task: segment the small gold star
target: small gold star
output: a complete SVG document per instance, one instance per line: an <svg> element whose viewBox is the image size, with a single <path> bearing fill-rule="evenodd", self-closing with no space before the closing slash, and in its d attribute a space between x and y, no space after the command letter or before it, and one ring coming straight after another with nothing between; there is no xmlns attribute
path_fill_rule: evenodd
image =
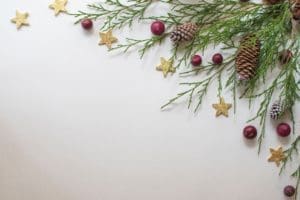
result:
<svg viewBox="0 0 300 200"><path fill-rule="evenodd" d="M27 12L23 13L22 13L18 11L16 11L16 18L15 16L12 20L11 18L11 22L16 24L17 28L18 29L22 27L24 25L29 25L28 21L27 20L27 19L29 15Z"/></svg>
<svg viewBox="0 0 300 200"><path fill-rule="evenodd" d="M222 97L220 97L220 100L218 104L214 104L212 105L214 109L218 110L217 111L216 114L216 118L217 117L221 115L225 115L224 116L228 117L228 111L232 106L232 104L229 104L225 103L224 98Z"/></svg>
<svg viewBox="0 0 300 200"><path fill-rule="evenodd" d="M112 43L113 43L117 42L117 38L112 35L112 30L107 31L106 33L102 32L99 33L101 40L99 43L99 45L106 45L110 50L111 48Z"/></svg>
<svg viewBox="0 0 300 200"><path fill-rule="evenodd" d="M271 154L269 158L268 159L269 162L276 162L274 163L278 166L277 167L280 165L281 161L283 161L285 159L285 155L284 154L283 149L282 147L278 147L277 149L270 148L270 152Z"/></svg>
<svg viewBox="0 0 300 200"><path fill-rule="evenodd" d="M169 72L173 73L177 70L173 67L173 60L169 59L170 60L166 60L166 59L161 57L160 60L161 63L155 68L159 71L162 71L164 76L165 78Z"/></svg>
<svg viewBox="0 0 300 200"><path fill-rule="evenodd" d="M66 8L65 7L67 3L68 0L54 0L54 1L49 7L54 10L56 16L61 12L66 12Z"/></svg>

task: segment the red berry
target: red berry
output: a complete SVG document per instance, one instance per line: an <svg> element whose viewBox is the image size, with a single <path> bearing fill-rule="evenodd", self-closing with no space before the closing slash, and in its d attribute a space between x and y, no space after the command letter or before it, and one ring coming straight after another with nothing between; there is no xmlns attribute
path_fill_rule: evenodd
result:
<svg viewBox="0 0 300 200"><path fill-rule="evenodd" d="M81 22L82 27L86 30L90 30L93 26L93 21L90 19L83 19Z"/></svg>
<svg viewBox="0 0 300 200"><path fill-rule="evenodd" d="M154 21L151 25L151 31L154 35L158 35L158 36L163 34L165 30L165 26L163 22L161 21Z"/></svg>
<svg viewBox="0 0 300 200"><path fill-rule="evenodd" d="M194 66L197 66L201 65L202 61L202 57L199 55L194 55L191 60L191 64Z"/></svg>
<svg viewBox="0 0 300 200"><path fill-rule="evenodd" d="M287 185L284 189L284 191L283 191L286 196L288 197L292 197L295 193L295 191L296 191L294 187L290 185Z"/></svg>
<svg viewBox="0 0 300 200"><path fill-rule="evenodd" d="M219 53L217 53L213 55L212 60L214 64L218 65L222 64L223 60L223 56Z"/></svg>
<svg viewBox="0 0 300 200"><path fill-rule="evenodd" d="M277 134L282 137L286 137L290 135L291 129L290 125L286 123L280 123L277 127Z"/></svg>
<svg viewBox="0 0 300 200"><path fill-rule="evenodd" d="M250 125L246 126L243 130L243 134L246 139L254 139L257 135L257 130L254 126Z"/></svg>

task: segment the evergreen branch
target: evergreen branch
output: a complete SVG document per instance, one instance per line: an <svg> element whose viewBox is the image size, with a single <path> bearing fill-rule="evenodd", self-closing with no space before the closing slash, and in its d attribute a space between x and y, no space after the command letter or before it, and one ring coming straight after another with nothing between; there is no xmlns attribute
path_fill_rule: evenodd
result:
<svg viewBox="0 0 300 200"><path fill-rule="evenodd" d="M146 39L142 39L126 38L126 43L124 44L119 44L115 47L111 48L110 51L117 50L121 50L125 53L132 49L132 48L136 48L138 46L142 47L137 51L140 53L140 57L141 59L144 55L149 49L157 44L161 44L168 34L164 34L161 36L154 36L150 38Z"/></svg>
<svg viewBox="0 0 300 200"><path fill-rule="evenodd" d="M281 175L284 169L285 169L288 162L291 161L292 161L293 156L296 152L298 155L299 151L298 153L298 147L300 143L300 136L297 136L295 140L292 143L289 148L284 151L284 153L286 156L283 161L283 163L280 169L279 175L280 173Z"/></svg>
<svg viewBox="0 0 300 200"><path fill-rule="evenodd" d="M102 18L104 18L104 24L100 29L104 31L111 29L118 28L118 29L127 26L131 27L135 19L139 20L144 17L145 12L149 6L152 2L152 0L146 1L130 1L128 5L122 3L118 0L106 0L104 5L100 3L98 4L91 4L87 7L95 12L89 12L79 11L73 14L68 13L79 19L74 23L79 23L83 19L87 18L95 20Z"/></svg>

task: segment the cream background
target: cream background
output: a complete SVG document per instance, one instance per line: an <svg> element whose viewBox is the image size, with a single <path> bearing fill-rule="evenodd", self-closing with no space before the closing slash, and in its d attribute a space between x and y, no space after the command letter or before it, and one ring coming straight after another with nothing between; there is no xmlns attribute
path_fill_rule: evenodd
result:
<svg viewBox="0 0 300 200"><path fill-rule="evenodd" d="M268 125L267 137L261 154L258 158L255 144L246 144L241 133L247 119L252 116L247 109L247 102L240 101L237 114L233 116L233 110L230 111L230 118L215 118L211 104L217 101L216 93L213 85L203 105L201 112L196 115L186 109L186 104L180 104L165 112L160 112L160 106L179 91L177 74L164 80L160 72L154 71L160 56L169 57L168 48L154 48L141 62L135 52L129 55L108 54L106 48L97 46L98 36L96 29L91 33L85 33L80 26L73 26L74 19L68 15L53 16L53 11L48 9L49 0L2 0L0 11L0 158L0 200L7 200L173 200L197 200L201 199L218 200L224 199L237 200L277 200L284 199L282 192L284 185L291 183L287 176L278 177L276 165L266 162L269 147L275 147L281 143L275 135L274 126ZM16 8L30 13L30 27L24 27L19 32L9 20L14 16ZM127 30L115 33L122 41L125 36L138 33L141 39L149 35L149 25L145 24L135 28L130 34ZM70 1L67 7L69 11L75 11L90 1ZM211 49L203 56L207 61L216 50ZM153 10L163 12L157 5ZM225 96L227 101L231 101L230 96Z"/></svg>

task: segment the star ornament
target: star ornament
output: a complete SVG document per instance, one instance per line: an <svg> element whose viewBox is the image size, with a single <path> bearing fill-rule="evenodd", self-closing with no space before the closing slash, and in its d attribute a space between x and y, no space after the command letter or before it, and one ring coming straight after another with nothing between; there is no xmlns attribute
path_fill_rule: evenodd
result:
<svg viewBox="0 0 300 200"><path fill-rule="evenodd" d="M27 19L29 15L27 12L23 13L22 13L18 11L16 11L16 15L12 20L11 18L11 22L16 24L17 29L19 29L24 25L29 25L29 24L27 20Z"/></svg>
<svg viewBox="0 0 300 200"><path fill-rule="evenodd" d="M105 45L109 48L107 49L111 49L112 44L118 41L116 37L113 36L112 31L113 30L110 30L106 32L100 32L99 34L100 36L100 40L99 45Z"/></svg>
<svg viewBox="0 0 300 200"><path fill-rule="evenodd" d="M216 111L216 117L221 116L219 115L223 115L227 117L228 117L228 111L232 106L232 104L229 104L225 103L224 98L222 97L220 97L220 99L219 103L215 104L212 105L212 106Z"/></svg>
<svg viewBox="0 0 300 200"><path fill-rule="evenodd" d="M66 8L65 7L66 5L68 0L54 0L54 1L52 4L51 3L49 7L54 10L55 14L56 17L60 12L66 12Z"/></svg>
<svg viewBox="0 0 300 200"><path fill-rule="evenodd" d="M160 59L160 63L156 68L156 70L161 71L162 71L162 72L164 76L165 78L169 72L172 73L174 73L176 70L177 69L173 67L173 60L171 59L167 60L167 59L161 57Z"/></svg>
<svg viewBox="0 0 300 200"><path fill-rule="evenodd" d="M268 159L269 162L275 162L276 166L279 167L280 163L286 158L282 147L278 147L277 149L270 148L270 152L271 154L269 158Z"/></svg>

